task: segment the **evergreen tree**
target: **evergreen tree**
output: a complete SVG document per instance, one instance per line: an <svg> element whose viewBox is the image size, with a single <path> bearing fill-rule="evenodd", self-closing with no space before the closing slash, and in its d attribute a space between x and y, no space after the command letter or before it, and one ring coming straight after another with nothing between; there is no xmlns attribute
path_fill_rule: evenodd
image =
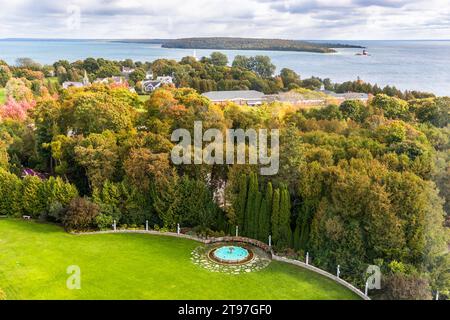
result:
<svg viewBox="0 0 450 320"><path fill-rule="evenodd" d="M297 220L297 224L299 228L299 233L298 248L303 250L307 249L310 235L311 223L313 216L317 206L315 201L310 200L306 200L302 205L300 214Z"/></svg>
<svg viewBox="0 0 450 320"><path fill-rule="evenodd" d="M272 239L274 244L277 243L280 237L279 227L280 215L279 211L280 203L280 191L278 188L274 191L273 195L272 208L271 218L272 232Z"/></svg>
<svg viewBox="0 0 450 320"><path fill-rule="evenodd" d="M121 204L122 206L126 203L126 198L123 193L120 184L111 183L109 180L106 180L103 185L101 189L95 188L93 192L93 202L99 206L101 214L105 215L110 216L118 222L122 215Z"/></svg>
<svg viewBox="0 0 450 320"><path fill-rule="evenodd" d="M293 246L295 250L300 250L300 225L299 221L297 221L296 226L293 237Z"/></svg>
<svg viewBox="0 0 450 320"><path fill-rule="evenodd" d="M253 215L252 232L251 237L255 239L258 239L259 232L260 230L260 226L259 221L261 212L262 196L262 192L258 191L255 198L255 205Z"/></svg>
<svg viewBox="0 0 450 320"><path fill-rule="evenodd" d="M240 176L240 177L238 194L235 206L236 215L237 217L237 222L239 227L243 232L245 221L245 216L247 200L248 186L248 181L247 176L244 174Z"/></svg>
<svg viewBox="0 0 450 320"><path fill-rule="evenodd" d="M0 168L0 215L6 215L11 216L20 217L22 213L22 203L21 199L22 197L21 193L22 189L22 181L16 176L5 170Z"/></svg>
<svg viewBox="0 0 450 320"><path fill-rule="evenodd" d="M264 196L261 200L260 208L259 212L258 221L258 228L256 238L257 239L264 242L267 240L267 236L264 236L264 231L266 222L265 221L265 220L267 216L267 202Z"/></svg>
<svg viewBox="0 0 450 320"><path fill-rule="evenodd" d="M278 246L283 248L291 246L292 242L292 233L290 223L290 214L291 216L290 207L290 197L288 189L284 187L281 191L280 196L279 220L279 238L277 244Z"/></svg>
<svg viewBox="0 0 450 320"><path fill-rule="evenodd" d="M244 224L244 228L243 233L246 236L252 237L254 233L255 225L254 227L255 216L255 212L259 209L257 204L258 186L258 182L256 174L252 173L250 176L248 186L247 207L245 212L246 212Z"/></svg>
<svg viewBox="0 0 450 320"><path fill-rule="evenodd" d="M56 208L64 208L68 206L72 200L78 196L78 192L75 186L63 180L59 177L55 178L51 176L47 181L46 179L43 186L41 189L41 195L46 201L46 208L45 213L47 213L57 221L61 221L62 217L60 215L62 210L53 210Z"/></svg>
<svg viewBox="0 0 450 320"><path fill-rule="evenodd" d="M261 241L266 242L271 232L270 227L272 204L273 191L271 181L267 185L264 197L261 203L259 219L259 226L258 239Z"/></svg>
<svg viewBox="0 0 450 320"><path fill-rule="evenodd" d="M46 211L46 199L42 195L42 191L41 191L44 186L44 182L40 178L33 176L26 176L22 182L23 187L22 190L22 202L23 214L36 218L42 213Z"/></svg>

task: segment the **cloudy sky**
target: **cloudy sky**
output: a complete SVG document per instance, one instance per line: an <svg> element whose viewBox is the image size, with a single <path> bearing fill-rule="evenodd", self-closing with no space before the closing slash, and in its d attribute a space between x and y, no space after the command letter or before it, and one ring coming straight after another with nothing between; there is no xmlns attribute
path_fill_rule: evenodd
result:
<svg viewBox="0 0 450 320"><path fill-rule="evenodd" d="M291 39L450 39L450 0L444 0L145 0L39 0L0 0L0 38L26 37L41 38L172 38L198 36L220 36L271 37Z"/></svg>

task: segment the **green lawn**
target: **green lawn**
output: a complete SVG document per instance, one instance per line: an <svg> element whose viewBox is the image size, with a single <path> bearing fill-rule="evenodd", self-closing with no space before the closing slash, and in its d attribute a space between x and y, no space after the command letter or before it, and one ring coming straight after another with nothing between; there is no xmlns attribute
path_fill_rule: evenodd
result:
<svg viewBox="0 0 450 320"><path fill-rule="evenodd" d="M4 88L0 88L0 104L3 104L5 102L6 98L5 94L5 90Z"/></svg>
<svg viewBox="0 0 450 320"><path fill-rule="evenodd" d="M190 240L142 234L69 235L57 226L32 222L0 218L0 286L6 294L8 299L359 299L356 295L333 281L301 268L278 262L273 262L262 271L239 275L214 273L193 264L190 260L191 251L201 244ZM66 289L66 268L70 265L78 265L81 269L81 290Z"/></svg>

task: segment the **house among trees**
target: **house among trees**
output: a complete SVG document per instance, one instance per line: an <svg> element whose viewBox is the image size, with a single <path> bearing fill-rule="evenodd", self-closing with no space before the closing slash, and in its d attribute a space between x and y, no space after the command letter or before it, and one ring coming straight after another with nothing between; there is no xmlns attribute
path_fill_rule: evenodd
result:
<svg viewBox="0 0 450 320"><path fill-rule="evenodd" d="M259 105L263 104L266 100L264 93L253 90L240 90L236 91L212 91L201 94L210 99L214 103L221 104L229 102L233 102L239 105L247 105L252 106Z"/></svg>
<svg viewBox="0 0 450 320"><path fill-rule="evenodd" d="M123 77L117 76L112 76L114 77L104 78L97 78L94 82L94 83L103 84L113 84L120 85L125 83Z"/></svg>
<svg viewBox="0 0 450 320"><path fill-rule="evenodd" d="M169 76L158 76L155 81L149 77L152 75L147 73L146 78L142 83L142 87L144 92L151 92L164 85L172 85L173 83L173 77ZM150 78L151 79L147 79L148 78Z"/></svg>
<svg viewBox="0 0 450 320"><path fill-rule="evenodd" d="M76 88L88 86L91 84L86 72L85 70L84 75L82 82L78 82L66 81L62 83L62 85L63 89L67 89L71 87L78 87Z"/></svg>
<svg viewBox="0 0 450 320"><path fill-rule="evenodd" d="M121 74L127 79L129 78L130 74L131 74L136 70L133 68L122 66Z"/></svg>

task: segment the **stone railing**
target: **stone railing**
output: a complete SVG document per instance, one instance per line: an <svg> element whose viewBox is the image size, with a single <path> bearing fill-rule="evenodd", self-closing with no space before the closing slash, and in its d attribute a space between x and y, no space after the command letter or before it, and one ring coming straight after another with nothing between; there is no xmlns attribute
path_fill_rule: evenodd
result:
<svg viewBox="0 0 450 320"><path fill-rule="evenodd" d="M328 272L321 269L297 260L289 259L284 257L278 256L273 254L272 257L273 260L287 263L295 265L312 271L318 273L335 281L352 291L360 297L365 300L369 300L371 299L367 296L360 290L351 284L340 278Z"/></svg>
<svg viewBox="0 0 450 320"><path fill-rule="evenodd" d="M71 232L71 234L76 235L86 235L103 234L124 233L147 234L163 236L168 236L187 239L192 240L206 244L210 243L210 239L205 239L195 236L180 233L170 232L163 232L152 230L132 230L119 229L115 230L96 231L90 232Z"/></svg>
<svg viewBox="0 0 450 320"><path fill-rule="evenodd" d="M151 230L122 230L118 229L116 230L112 230L91 232L71 233L77 235L102 234L121 233L149 234L163 236L168 236L187 239L203 243L204 244L210 244L222 242L234 242L250 244L263 250L271 256L272 260L287 263L301 267L322 275L344 286L356 294L364 300L371 300L363 292L351 284L340 278L328 272L321 269L297 260L290 259L285 257L275 255L271 247L263 242L251 238L231 236L227 236L214 238L202 238L195 236L180 233L170 232L163 232Z"/></svg>

